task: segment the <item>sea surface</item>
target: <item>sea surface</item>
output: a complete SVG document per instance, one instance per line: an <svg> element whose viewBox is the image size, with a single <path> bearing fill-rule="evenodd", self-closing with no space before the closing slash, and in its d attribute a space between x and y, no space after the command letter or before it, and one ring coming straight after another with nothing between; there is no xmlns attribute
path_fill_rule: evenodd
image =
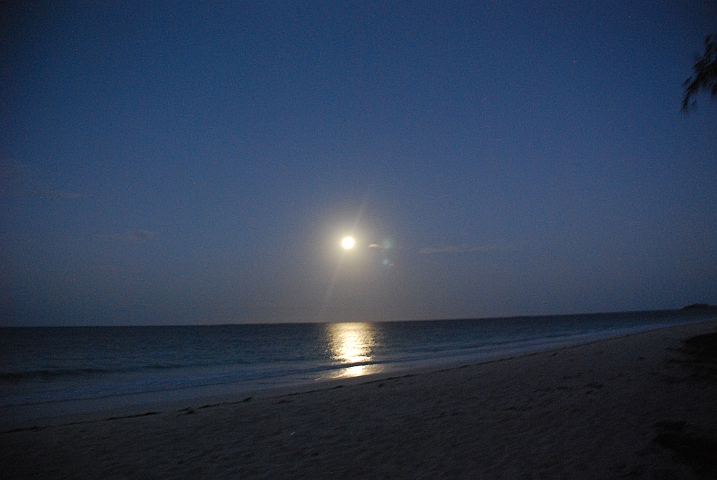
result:
<svg viewBox="0 0 717 480"><path fill-rule="evenodd" d="M717 318L717 312L677 310L602 314L457 320L369 323L273 324L195 326L94 327L44 327L0 328L0 420L6 425L37 417L84 412L156 401L184 399L226 394L243 395L267 388L290 386L306 388L325 380L355 377L377 373L390 374L410 370L471 363L571 345L669 326Z"/></svg>

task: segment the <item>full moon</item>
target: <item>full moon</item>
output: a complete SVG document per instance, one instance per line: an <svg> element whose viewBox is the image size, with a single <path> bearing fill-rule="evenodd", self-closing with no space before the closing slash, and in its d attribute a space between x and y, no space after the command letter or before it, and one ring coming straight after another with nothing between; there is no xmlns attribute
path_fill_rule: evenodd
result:
<svg viewBox="0 0 717 480"><path fill-rule="evenodd" d="M353 248L355 244L355 240L351 237L345 237L341 242L342 247L347 250Z"/></svg>

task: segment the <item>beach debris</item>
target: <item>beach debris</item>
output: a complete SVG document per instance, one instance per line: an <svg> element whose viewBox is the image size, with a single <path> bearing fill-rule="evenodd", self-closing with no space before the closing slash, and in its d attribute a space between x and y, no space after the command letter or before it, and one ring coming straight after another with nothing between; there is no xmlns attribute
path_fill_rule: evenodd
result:
<svg viewBox="0 0 717 480"><path fill-rule="evenodd" d="M50 426L44 425L45 426L37 425L33 425L35 426L17 428L0 432L4 434L20 432L25 431L37 431L42 430L49 427Z"/></svg>

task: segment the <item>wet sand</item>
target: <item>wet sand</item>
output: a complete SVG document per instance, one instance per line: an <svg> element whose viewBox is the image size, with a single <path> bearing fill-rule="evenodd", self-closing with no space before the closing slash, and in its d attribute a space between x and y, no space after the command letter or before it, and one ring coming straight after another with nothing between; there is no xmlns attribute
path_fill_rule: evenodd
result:
<svg viewBox="0 0 717 480"><path fill-rule="evenodd" d="M96 414L73 418L56 417L0 433L0 464L8 478L644 478L717 478L717 322L713 321L643 333L492 362L386 378L372 377L336 382L315 391L268 393L251 397L198 402L194 400L117 413Z"/></svg>

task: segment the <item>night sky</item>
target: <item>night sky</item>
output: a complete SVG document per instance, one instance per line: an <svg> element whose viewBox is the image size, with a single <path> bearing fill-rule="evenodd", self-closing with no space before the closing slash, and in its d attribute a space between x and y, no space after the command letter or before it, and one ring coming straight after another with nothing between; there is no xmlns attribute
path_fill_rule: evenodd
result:
<svg viewBox="0 0 717 480"><path fill-rule="evenodd" d="M473 2L423 1L160 2L133 1L3 2L1 68L0 325L110 325L409 320L555 314L676 308L695 302L717 303L717 101L700 94L694 112L680 112L684 85L707 33L717 33L717 1L528 2L506 0ZM342 250L341 239L350 234L357 240L354 249Z"/></svg>

